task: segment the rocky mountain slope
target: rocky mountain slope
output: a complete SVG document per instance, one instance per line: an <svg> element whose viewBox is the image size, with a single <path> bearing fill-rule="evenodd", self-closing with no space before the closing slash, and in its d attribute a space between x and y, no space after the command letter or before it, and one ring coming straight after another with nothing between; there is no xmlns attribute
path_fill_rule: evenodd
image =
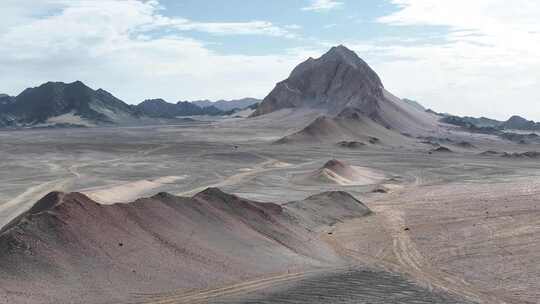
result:
<svg viewBox="0 0 540 304"><path fill-rule="evenodd" d="M307 107L324 109L336 113L349 106L363 107L370 110L378 100L384 98L383 85L377 74L361 59L355 53L343 46L334 47L321 57L317 59L310 58L296 67L287 79L278 83L272 91L261 103L255 115L261 115L285 108L298 108Z"/></svg>
<svg viewBox="0 0 540 304"><path fill-rule="evenodd" d="M427 110L424 106L417 101L405 98L401 99L406 103L418 109L418 110L425 111Z"/></svg>

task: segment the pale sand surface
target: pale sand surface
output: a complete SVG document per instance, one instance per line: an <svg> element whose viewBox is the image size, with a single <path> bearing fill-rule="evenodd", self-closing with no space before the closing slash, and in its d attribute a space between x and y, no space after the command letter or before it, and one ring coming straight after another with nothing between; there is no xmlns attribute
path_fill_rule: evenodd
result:
<svg viewBox="0 0 540 304"><path fill-rule="evenodd" d="M349 177L345 177L334 171L326 168L322 170L322 174L324 174L324 177L340 185L365 185L374 184L384 179L385 175L369 168L356 166L350 166L353 171L353 176Z"/></svg>
<svg viewBox="0 0 540 304"><path fill-rule="evenodd" d="M149 180L142 180L133 182L123 183L118 185L107 187L102 187L95 189L82 190L81 192L100 203L105 204L109 204L122 202L126 203L137 199L151 193L155 193L157 189L161 188L166 185L177 183L188 177L186 176L167 176Z"/></svg>

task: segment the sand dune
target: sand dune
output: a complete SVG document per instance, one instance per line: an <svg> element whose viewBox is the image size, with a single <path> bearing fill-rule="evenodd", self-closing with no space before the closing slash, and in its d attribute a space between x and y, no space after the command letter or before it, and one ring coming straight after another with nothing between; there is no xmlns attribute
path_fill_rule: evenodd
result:
<svg viewBox="0 0 540 304"><path fill-rule="evenodd" d="M329 161L322 167L315 171L303 176L306 180L325 183L332 183L340 185L367 185L376 183L384 179L384 174L380 173L368 168L348 165L341 161L334 159Z"/></svg>

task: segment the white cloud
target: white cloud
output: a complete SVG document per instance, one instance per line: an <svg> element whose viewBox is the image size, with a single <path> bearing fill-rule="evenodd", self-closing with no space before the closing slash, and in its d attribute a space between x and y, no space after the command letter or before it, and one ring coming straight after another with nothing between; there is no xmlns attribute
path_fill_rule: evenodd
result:
<svg viewBox="0 0 540 304"><path fill-rule="evenodd" d="M335 9L342 7L344 3L340 1L332 0L311 0L309 5L305 7L302 8L302 10L307 11L314 11L318 12L327 11Z"/></svg>
<svg viewBox="0 0 540 304"><path fill-rule="evenodd" d="M231 34L241 35L253 34L289 37L290 33L267 22L257 21L242 23L200 23L182 19L163 17L158 1L112 0L49 0L40 12L29 6L19 14L24 23L13 20L9 26L0 28L0 90L12 94L17 94L28 86L34 86L50 80L68 81L81 80L95 88L102 87L131 103L140 102L143 98L162 97L172 101L195 98L236 98L250 95L260 97L269 92L275 82L285 77L296 63L302 59L296 52L262 56L224 55L209 50L205 43L183 36L183 31L196 30L220 35ZM156 36L156 30L162 34Z"/></svg>
<svg viewBox="0 0 540 304"><path fill-rule="evenodd" d="M219 35L261 35L291 38L296 38L296 35L289 30L298 30L299 28L294 25L287 25L283 27L277 26L270 22L257 20L245 22L196 22L191 20L180 18L168 18L160 16L159 21L153 26L164 26L176 29L180 31L196 31Z"/></svg>
<svg viewBox="0 0 540 304"><path fill-rule="evenodd" d="M540 110L538 92L540 85L540 56L540 8L536 1L518 0L510 2L502 0L447 0L443 1L417 0L392 0L399 8L395 13L379 18L378 22L394 26L442 26L448 29L441 42L436 43L431 40L417 41L413 44L396 42L372 43L365 50L370 50L375 67L383 77L387 86L401 96L417 98L438 110L471 115L490 115L502 119L514 113L540 120Z"/></svg>

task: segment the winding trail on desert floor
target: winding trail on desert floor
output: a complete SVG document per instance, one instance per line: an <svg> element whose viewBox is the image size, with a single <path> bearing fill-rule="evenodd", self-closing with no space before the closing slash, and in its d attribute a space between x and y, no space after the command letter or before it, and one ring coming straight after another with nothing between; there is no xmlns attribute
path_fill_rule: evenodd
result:
<svg viewBox="0 0 540 304"><path fill-rule="evenodd" d="M59 179L47 182L31 187L16 197L1 205L0 206L0 214L3 214L0 218L0 228L1 228L19 215L27 210L32 205L48 193L54 190L58 190L60 191L65 190L72 181L71 177L67 178Z"/></svg>
<svg viewBox="0 0 540 304"><path fill-rule="evenodd" d="M402 215L399 210L395 210L393 205L392 207L376 207L375 210L378 214L382 215L385 220L386 226L391 234L393 239L393 252L399 263L398 267L403 271L410 275L421 283L426 285L431 289L436 288L444 290L451 293L460 295L472 301L484 303L498 303L502 304L507 302L489 296L474 288L462 279L442 272L430 265L430 264L419 251L408 234L403 228L406 226Z"/></svg>
<svg viewBox="0 0 540 304"><path fill-rule="evenodd" d="M258 154L256 155L260 157L266 159L266 160L258 164L257 164L248 171L244 171L230 176L225 178L219 182L202 186L186 191L174 194L180 196L190 196L202 191L208 188L213 187L218 187L216 188L227 186L236 185L254 178L259 174L271 171L277 170L297 168L317 162L318 161L313 161L302 163L295 165L285 163L277 159Z"/></svg>
<svg viewBox="0 0 540 304"><path fill-rule="evenodd" d="M138 151L132 154L123 157L76 164L70 166L66 168L69 174L67 177L45 182L29 188L19 195L1 205L0 206L0 214L3 214L0 218L0 229L19 215L26 211L37 201L50 192L55 191L67 191L72 183L77 179L81 178L82 174L78 171L84 167L115 162L147 155L169 147L171 145L161 145L151 149Z"/></svg>
<svg viewBox="0 0 540 304"><path fill-rule="evenodd" d="M423 184L428 182L424 176L425 170L420 170L415 173L415 178L413 183L394 193L382 200L377 201L375 206L370 206L384 222L384 226L390 234L392 238L392 250L398 262L398 269L403 272L411 276L420 283L425 285L431 289L435 288L459 295L469 300L480 303L501 304L506 304L507 302L486 293L474 287L463 279L449 274L433 267L417 248L408 231L404 230L406 224L403 212L397 203L398 196L404 192L420 188ZM415 202L407 202L411 205Z"/></svg>

